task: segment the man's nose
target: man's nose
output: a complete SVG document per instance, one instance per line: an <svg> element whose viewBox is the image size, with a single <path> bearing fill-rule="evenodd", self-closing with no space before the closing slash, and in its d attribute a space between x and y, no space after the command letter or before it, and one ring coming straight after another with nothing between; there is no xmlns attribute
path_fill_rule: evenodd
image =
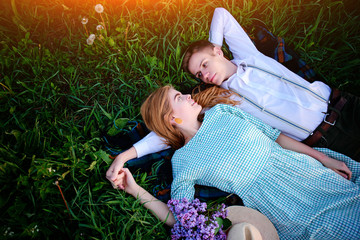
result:
<svg viewBox="0 0 360 240"><path fill-rule="evenodd" d="M202 80L205 81L209 82L207 81L209 81L208 76L209 78L209 72L204 72L206 71L202 72L202 76L203 76Z"/></svg>

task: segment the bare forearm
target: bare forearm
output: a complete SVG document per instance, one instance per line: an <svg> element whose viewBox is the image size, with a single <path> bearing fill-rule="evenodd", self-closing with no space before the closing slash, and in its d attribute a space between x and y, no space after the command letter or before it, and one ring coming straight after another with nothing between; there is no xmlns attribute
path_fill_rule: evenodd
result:
<svg viewBox="0 0 360 240"><path fill-rule="evenodd" d="M153 212L160 220L164 222L169 226L173 226L175 223L175 219L172 213L166 204L157 199L148 192L141 187L139 186L138 185L136 193L131 194L138 199L139 199L142 204L147 208Z"/></svg>
<svg viewBox="0 0 360 240"><path fill-rule="evenodd" d="M324 164L324 161L326 161L327 157L326 155L306 145L287 136L282 134L281 133L276 141L280 146L286 149L294 151L299 153L303 153L308 155L314 158Z"/></svg>
<svg viewBox="0 0 360 240"><path fill-rule="evenodd" d="M135 148L133 147L132 147L118 155L119 156L115 157L120 159L118 160L124 163L128 162L127 161L137 157L137 153Z"/></svg>

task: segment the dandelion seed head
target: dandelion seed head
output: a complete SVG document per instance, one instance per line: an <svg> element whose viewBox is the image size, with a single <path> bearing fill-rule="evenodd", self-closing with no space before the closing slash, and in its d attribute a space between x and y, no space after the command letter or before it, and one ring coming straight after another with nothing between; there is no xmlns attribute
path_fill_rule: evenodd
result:
<svg viewBox="0 0 360 240"><path fill-rule="evenodd" d="M101 25L97 25L96 30L100 31L100 30L104 29L104 26L100 24Z"/></svg>
<svg viewBox="0 0 360 240"><path fill-rule="evenodd" d="M88 23L88 18L84 17L83 17L81 21L82 24L85 25Z"/></svg>
<svg viewBox="0 0 360 240"><path fill-rule="evenodd" d="M102 4L97 4L95 7L95 11L98 13L102 13L104 10L104 6L103 8Z"/></svg>
<svg viewBox="0 0 360 240"><path fill-rule="evenodd" d="M88 39L95 40L96 37L95 34L90 34L88 38Z"/></svg>
<svg viewBox="0 0 360 240"><path fill-rule="evenodd" d="M86 41L88 45L93 45L94 41L94 39L92 39L88 38Z"/></svg>

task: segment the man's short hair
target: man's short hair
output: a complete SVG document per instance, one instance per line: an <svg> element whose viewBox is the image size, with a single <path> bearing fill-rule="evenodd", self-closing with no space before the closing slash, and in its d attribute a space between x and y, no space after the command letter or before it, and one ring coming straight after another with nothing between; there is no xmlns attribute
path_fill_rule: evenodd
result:
<svg viewBox="0 0 360 240"><path fill-rule="evenodd" d="M186 72L190 73L189 68L188 70L189 61L192 55L195 53L202 51L206 49L213 50L213 49L215 46L210 42L206 40L200 40L190 44L185 51L183 60L182 65L183 70Z"/></svg>

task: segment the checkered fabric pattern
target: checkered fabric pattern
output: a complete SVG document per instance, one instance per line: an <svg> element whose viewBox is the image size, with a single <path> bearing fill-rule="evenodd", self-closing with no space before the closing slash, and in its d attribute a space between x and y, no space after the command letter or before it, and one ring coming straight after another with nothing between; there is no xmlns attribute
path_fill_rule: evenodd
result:
<svg viewBox="0 0 360 240"><path fill-rule="evenodd" d="M351 181L345 179L309 156L283 149L275 141L280 133L276 130L237 108L226 105L217 105L206 113L203 124L195 136L182 148L176 151L172 159L173 171L172 198L181 199L185 197L191 200L194 195L194 185L197 184L216 187L224 191L237 194L242 198L244 205L260 211L270 219L277 229L281 239L360 239L360 164L343 155L327 149L317 149L331 156L345 162L353 173Z"/></svg>

